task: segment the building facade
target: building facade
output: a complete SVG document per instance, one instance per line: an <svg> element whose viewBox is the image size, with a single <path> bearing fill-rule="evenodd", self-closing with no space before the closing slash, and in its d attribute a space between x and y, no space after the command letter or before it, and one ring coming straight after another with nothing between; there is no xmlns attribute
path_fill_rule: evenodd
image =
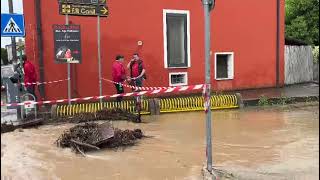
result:
<svg viewBox="0 0 320 180"><path fill-rule="evenodd" d="M157 1L143 0L129 0L119 1L112 0L107 1L109 9L109 16L101 19L101 50L103 78L111 79L111 66L117 54L122 54L126 57L125 64L129 62L133 53L138 52L144 61L148 78L145 82L144 86L168 86L191 85L204 83L204 22L203 9L201 1L188 1L183 3L179 0L161 0ZM284 82L284 0L216 0L215 8L211 14L211 46L212 88L217 91L233 90L281 86ZM72 91L73 97L81 97L99 95L97 36L97 17L69 16L69 23L81 25L82 63L71 66ZM40 7L44 78L45 81L67 79L67 64L55 64L54 58L54 40L52 24L65 24L65 16L59 14L59 8L58 1L41 1ZM26 28L26 55L39 67L37 26L36 7L35 1L24 0L24 9ZM46 85L45 89L46 99L67 98L67 81L59 84ZM103 81L103 94L115 94L114 85Z"/></svg>

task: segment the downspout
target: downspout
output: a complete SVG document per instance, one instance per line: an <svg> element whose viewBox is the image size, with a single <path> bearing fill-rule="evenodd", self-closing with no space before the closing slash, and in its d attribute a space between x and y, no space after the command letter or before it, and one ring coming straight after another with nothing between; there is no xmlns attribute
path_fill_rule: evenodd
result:
<svg viewBox="0 0 320 180"><path fill-rule="evenodd" d="M37 38L37 44L38 48L37 55L39 62L39 78L40 82L44 82L44 70L43 53L43 45L42 32L41 15L41 0L35 0L35 10L36 20ZM44 99L45 97L45 90L43 84L41 84L40 86L39 84L39 89L41 97L42 98Z"/></svg>
<svg viewBox="0 0 320 180"><path fill-rule="evenodd" d="M280 87L280 81L279 83L280 79L279 77L280 75L280 68L279 70L280 64L280 0L276 0L277 4L277 22L276 29L277 27L276 32L276 87Z"/></svg>

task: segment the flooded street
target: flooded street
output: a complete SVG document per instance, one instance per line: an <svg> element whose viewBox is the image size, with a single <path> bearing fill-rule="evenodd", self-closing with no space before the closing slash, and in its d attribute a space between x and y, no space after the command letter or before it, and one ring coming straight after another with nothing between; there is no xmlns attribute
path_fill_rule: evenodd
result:
<svg viewBox="0 0 320 180"><path fill-rule="evenodd" d="M135 146L124 149L112 150L102 150L98 152L88 153L86 158L75 154L69 149L60 149L53 143L62 132L73 125L69 124L54 126L43 126L36 129L26 129L21 132L17 131L1 135L1 166L2 176L11 177L15 179L24 179L41 180L45 179L82 180L103 180L110 179L114 180L149 179L163 180L180 179L202 179L201 170L205 162L205 124L203 111L186 113L163 114L157 117L143 116L143 124L135 124L127 122L113 122L115 127L132 129L141 128L145 134L153 137L143 139ZM218 169L223 169L233 173L239 179L306 179L310 180L319 178L319 104L311 106L301 105L295 105L285 108L274 107L270 108L249 108L238 110L213 111L213 160Z"/></svg>

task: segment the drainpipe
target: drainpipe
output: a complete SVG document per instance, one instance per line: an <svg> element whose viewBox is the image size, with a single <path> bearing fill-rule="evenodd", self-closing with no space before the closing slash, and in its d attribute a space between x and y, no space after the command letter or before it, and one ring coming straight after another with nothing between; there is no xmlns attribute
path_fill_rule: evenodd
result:
<svg viewBox="0 0 320 180"><path fill-rule="evenodd" d="M36 19L37 37L37 42L38 48L37 55L39 62L39 72L40 82L44 82L44 70L43 53L43 44L42 33L41 16L41 5L40 0L35 0L35 11ZM45 90L43 84L42 84L40 85L39 86L40 94L42 98L45 98Z"/></svg>
<svg viewBox="0 0 320 180"><path fill-rule="evenodd" d="M277 6L277 24L276 29L277 27L276 32L276 87L280 87L279 76L280 76L280 68L279 70L280 64L280 0L276 0Z"/></svg>

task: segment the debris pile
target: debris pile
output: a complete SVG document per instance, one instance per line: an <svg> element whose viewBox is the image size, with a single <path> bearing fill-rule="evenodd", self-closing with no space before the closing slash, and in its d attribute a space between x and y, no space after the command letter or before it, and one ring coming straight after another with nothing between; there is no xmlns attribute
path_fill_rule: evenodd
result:
<svg viewBox="0 0 320 180"><path fill-rule="evenodd" d="M77 114L72 117L60 117L55 121L65 122L78 123L94 121L103 120L115 121L119 120L134 121L132 122L137 121L138 118L139 120L139 116L129 112L125 110L119 109L105 109L98 111L95 113L81 113Z"/></svg>
<svg viewBox="0 0 320 180"><path fill-rule="evenodd" d="M137 139L141 139L143 136L143 134L141 130L140 129L130 130L127 129L123 131L124 130L119 129L115 129L114 135L113 139L105 144L105 146L110 148L114 148L122 146L125 146L134 145Z"/></svg>
<svg viewBox="0 0 320 180"><path fill-rule="evenodd" d="M102 109L104 110L97 111L96 116L97 119L102 120L121 120L136 121L138 117L138 115L136 115L125 110L119 109Z"/></svg>
<svg viewBox="0 0 320 180"><path fill-rule="evenodd" d="M35 113L29 113L31 114L24 115L23 121L30 121L36 119Z"/></svg>
<svg viewBox="0 0 320 180"><path fill-rule="evenodd" d="M43 124L43 119L39 118L41 119L36 119L24 121L19 122L15 124L13 124L12 120L11 123L6 122L2 123L1 124L1 133L5 133L14 131L15 129L24 128L29 128L36 127Z"/></svg>
<svg viewBox="0 0 320 180"><path fill-rule="evenodd" d="M92 123L87 123L75 126L70 129L66 131L60 136L56 142L58 147L63 147L61 148L69 147L76 152L80 153L84 155L84 152L91 150L98 150L101 148L114 148L123 146L134 145L137 139L141 139L144 135L140 129L131 130L127 130L121 131L123 130L113 128L109 122L101 124L90 122Z"/></svg>
<svg viewBox="0 0 320 180"><path fill-rule="evenodd" d="M11 124L10 124L6 122L2 123L1 124L1 133L3 133L10 132L15 130L15 127L11 121Z"/></svg>

